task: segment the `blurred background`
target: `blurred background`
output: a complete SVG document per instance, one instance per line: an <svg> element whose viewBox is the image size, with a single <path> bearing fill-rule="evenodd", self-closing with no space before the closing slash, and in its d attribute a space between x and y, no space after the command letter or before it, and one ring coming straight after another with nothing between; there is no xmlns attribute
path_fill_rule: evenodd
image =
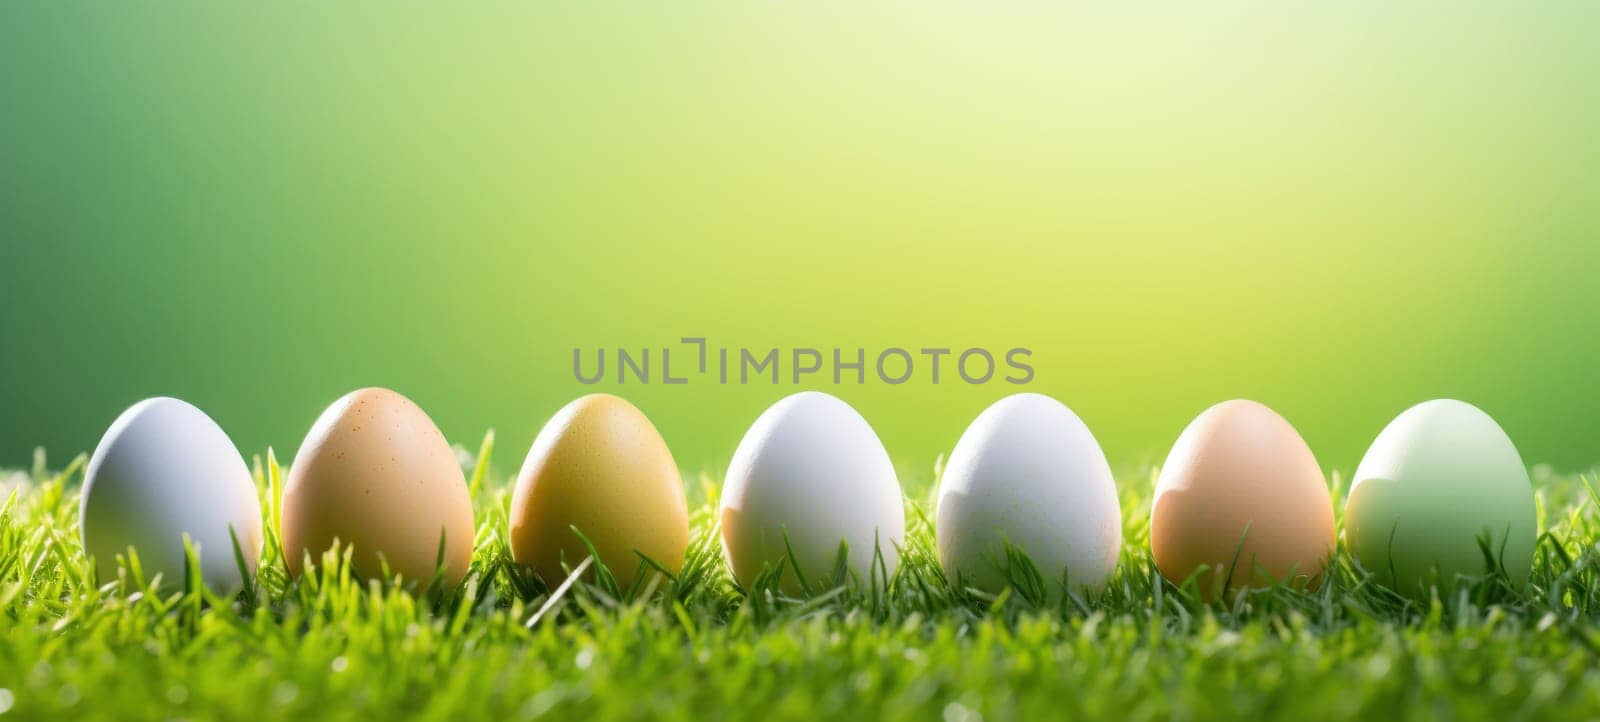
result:
<svg viewBox="0 0 1600 722"><path fill-rule="evenodd" d="M147 395L181 395L216 417L247 455L271 445L288 458L324 405L357 386L388 385L418 401L453 440L472 448L490 426L499 432L499 467L515 467L542 422L569 399L598 389L624 394L655 420L684 468L721 472L748 424L794 385L581 385L572 376L572 348L659 347L702 335L715 347L1031 347L1035 378L1025 389L1054 395L1082 415L1119 467L1159 461L1185 424L1214 401L1247 396L1274 406L1302 431L1326 470L1350 471L1381 427L1410 404L1443 395L1473 401L1499 419L1529 462L1580 470L1600 461L1600 139L1599 4L1582 2L1233 5L998 3L694 3L483 3L446 9L384 4L6 2L0 19L0 466L23 466L40 444L60 460L91 447L122 408ZM983 407L1018 387L942 381L833 386L827 373L811 377L864 412L901 466L924 474Z"/></svg>

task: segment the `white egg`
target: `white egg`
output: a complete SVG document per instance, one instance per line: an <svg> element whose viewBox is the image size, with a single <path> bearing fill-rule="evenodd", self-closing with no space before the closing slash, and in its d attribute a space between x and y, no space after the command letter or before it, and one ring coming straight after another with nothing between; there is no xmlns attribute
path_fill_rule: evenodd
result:
<svg viewBox="0 0 1600 722"><path fill-rule="evenodd" d="M1027 393L1006 397L985 409L963 433L945 465L937 505L937 543L941 563L950 579L994 593L1007 586L1007 542L1026 554L1055 594L1063 590L1063 579L1073 587L1098 592L1115 569L1122 541L1120 505L1110 467L1100 446L1086 425L1067 407L1049 396Z"/></svg>
<svg viewBox="0 0 1600 722"><path fill-rule="evenodd" d="M848 567L862 583L872 580L875 544L887 573L892 575L897 566L905 528L903 500L894 468L881 442L867 421L847 403L822 392L803 392L786 397L766 410L743 437L729 467L721 497L722 536L726 555L737 581L747 589L764 569L782 569L783 587L796 591L794 570L788 564L784 535L808 584L815 588L832 581L841 542L848 545Z"/></svg>
<svg viewBox="0 0 1600 722"><path fill-rule="evenodd" d="M235 536L251 573L258 562L262 535L262 521L257 493L246 465L229 437L208 415L189 403L171 398L153 398L139 402L122 413L106 431L87 467L81 501L81 531L85 550L94 560L101 583L117 578L116 557L134 548L147 582L159 572L164 590L182 588L185 570L184 535L188 534L199 555L201 576L208 588L223 594L234 593L244 585L233 548Z"/></svg>

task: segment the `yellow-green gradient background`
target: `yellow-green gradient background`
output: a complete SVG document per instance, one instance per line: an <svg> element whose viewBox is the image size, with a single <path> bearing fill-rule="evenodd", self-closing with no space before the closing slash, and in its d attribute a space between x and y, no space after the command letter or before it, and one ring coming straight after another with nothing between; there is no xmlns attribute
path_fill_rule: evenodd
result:
<svg viewBox="0 0 1600 722"><path fill-rule="evenodd" d="M541 423L568 399L599 388L625 394L654 419L685 468L722 469L748 423L790 385L580 386L571 375L572 347L661 346L693 334L723 346L1034 348L1035 390L1059 397L1088 421L1117 465L1159 460L1185 423L1210 403L1242 395L1273 405L1305 434L1325 468L1349 471L1383 424L1413 402L1446 395L1473 401L1501 420L1530 462L1582 469L1600 459L1600 41L1600 3L703 3L188 3L5 2L0 23L0 464L24 464L35 444L66 454L89 448L120 409L148 394L180 395L212 413L247 453L273 443L287 457L323 406L355 386L390 385L421 403L452 439L472 447L488 426L500 431L501 465L514 465ZM984 406L1017 387L926 381L831 388L866 414L902 466L926 469Z"/></svg>

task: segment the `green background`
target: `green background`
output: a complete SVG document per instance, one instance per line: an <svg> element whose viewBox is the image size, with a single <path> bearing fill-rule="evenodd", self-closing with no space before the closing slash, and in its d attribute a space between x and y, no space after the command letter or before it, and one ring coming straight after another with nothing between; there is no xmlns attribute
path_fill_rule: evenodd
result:
<svg viewBox="0 0 1600 722"><path fill-rule="evenodd" d="M696 334L721 347L1032 347L1036 390L1059 397L1084 417L1118 465L1159 460L1190 418L1215 401L1249 396L1275 407L1302 431L1327 469L1351 470L1382 425L1413 402L1446 395L1478 403L1505 425L1528 461L1582 469L1599 460L1600 164L1600 4L1581 2L1244 5L992 3L479 3L446 9L396 5L9 2L0 7L0 464L23 464L36 444L62 453L88 449L120 409L149 394L181 395L213 414L247 453L272 444L286 457L327 402L360 385L390 385L422 404L453 440L472 446L491 425L515 458L560 404L596 388L625 394L656 421L683 467L721 470L752 419L792 385L580 386L571 373L572 348L659 347ZM822 385L863 410L901 464L925 470L984 406L1017 387L918 378L904 385Z"/></svg>

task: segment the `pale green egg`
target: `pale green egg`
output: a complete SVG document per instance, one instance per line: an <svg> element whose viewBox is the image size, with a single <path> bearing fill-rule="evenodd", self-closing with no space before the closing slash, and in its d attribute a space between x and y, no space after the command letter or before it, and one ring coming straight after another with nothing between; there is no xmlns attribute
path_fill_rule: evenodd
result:
<svg viewBox="0 0 1600 722"><path fill-rule="evenodd" d="M1491 417L1471 404L1453 400L1432 400L1410 408L1384 428L1365 455L1354 476L1345 513L1345 539L1359 563L1385 585L1410 596L1425 598L1433 586L1449 592L1468 580L1504 571L1514 586L1524 586L1529 576L1537 533L1535 502L1527 469L1509 437Z"/></svg>

